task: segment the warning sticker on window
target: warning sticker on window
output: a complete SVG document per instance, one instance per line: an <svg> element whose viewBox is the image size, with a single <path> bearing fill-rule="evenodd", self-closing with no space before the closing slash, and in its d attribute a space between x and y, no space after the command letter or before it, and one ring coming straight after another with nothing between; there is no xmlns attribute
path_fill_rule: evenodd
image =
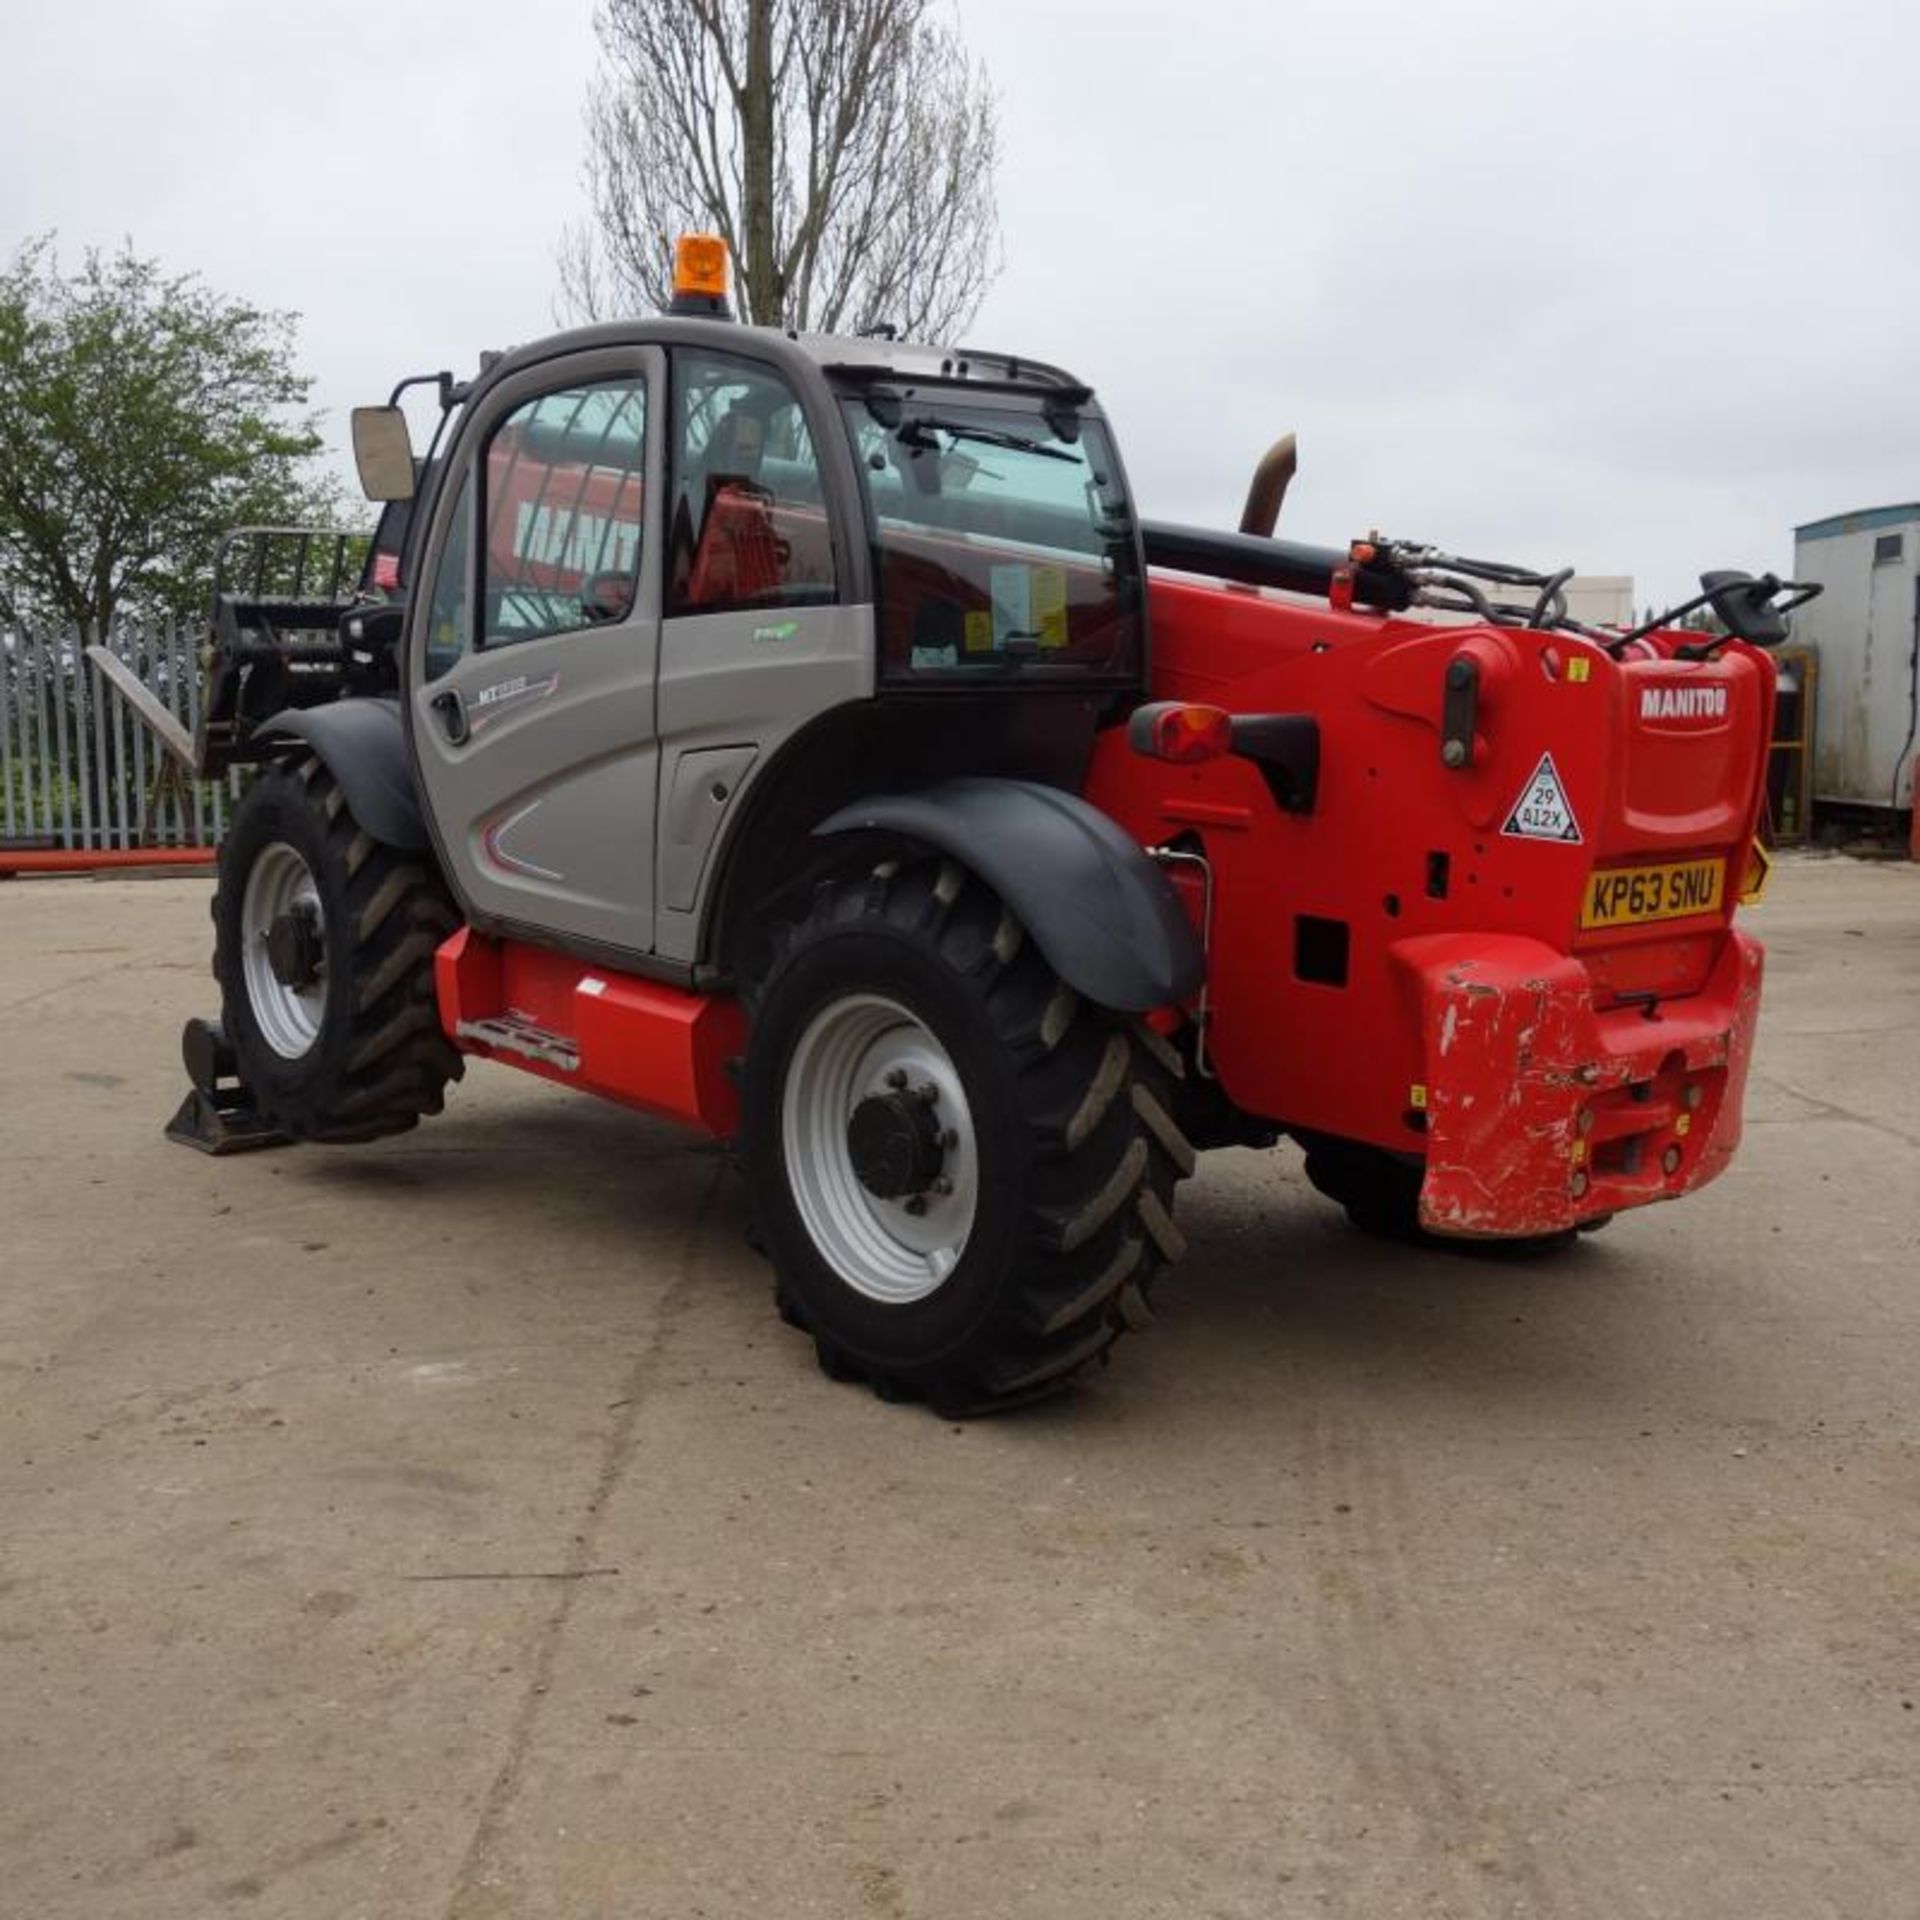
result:
<svg viewBox="0 0 1920 1920"><path fill-rule="evenodd" d="M990 571L990 600L993 647L1004 648L1009 640L1033 640L1031 571L1024 563L994 565Z"/></svg>
<svg viewBox="0 0 1920 1920"><path fill-rule="evenodd" d="M990 576L991 645L995 649L1036 645L1044 649L1064 648L1069 642L1066 574L1062 568L1012 563L992 566Z"/></svg>
<svg viewBox="0 0 1920 1920"><path fill-rule="evenodd" d="M1066 574L1063 568L1042 566L1033 569L1031 598L1035 630L1042 648L1053 649L1066 647L1069 638L1066 608L1067 590Z"/></svg>
<svg viewBox="0 0 1920 1920"><path fill-rule="evenodd" d="M1577 844L1583 840L1563 782L1550 752L1544 754L1521 792L1502 829L1503 835Z"/></svg>

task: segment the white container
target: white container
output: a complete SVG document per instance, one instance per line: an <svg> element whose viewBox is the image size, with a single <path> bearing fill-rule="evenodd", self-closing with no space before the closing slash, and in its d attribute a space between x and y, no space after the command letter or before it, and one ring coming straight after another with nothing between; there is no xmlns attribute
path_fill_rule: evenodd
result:
<svg viewBox="0 0 1920 1920"><path fill-rule="evenodd" d="M1920 702L1920 502L1833 516L1795 529L1795 579L1819 582L1826 591L1792 616L1793 644L1815 649L1819 663L1812 788L1815 800L1894 810L1913 805L1913 761Z"/></svg>

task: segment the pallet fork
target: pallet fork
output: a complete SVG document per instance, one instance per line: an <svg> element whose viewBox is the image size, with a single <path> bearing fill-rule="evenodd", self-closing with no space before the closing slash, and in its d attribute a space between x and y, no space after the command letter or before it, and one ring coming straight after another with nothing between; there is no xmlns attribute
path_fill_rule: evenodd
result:
<svg viewBox="0 0 1920 1920"><path fill-rule="evenodd" d="M216 1157L292 1144L292 1137L268 1123L258 1112L251 1089L240 1078L232 1048L218 1021L196 1018L186 1022L182 1036L182 1055L191 1089L163 1131L169 1140Z"/></svg>

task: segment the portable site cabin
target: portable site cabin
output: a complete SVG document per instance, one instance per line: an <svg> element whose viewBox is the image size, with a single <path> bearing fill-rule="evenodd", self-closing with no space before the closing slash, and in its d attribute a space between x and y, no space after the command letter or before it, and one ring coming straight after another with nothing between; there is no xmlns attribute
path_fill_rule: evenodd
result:
<svg viewBox="0 0 1920 1920"><path fill-rule="evenodd" d="M1793 644L1811 648L1818 658L1819 693L1815 717L1813 795L1816 803L1894 811L1913 805L1913 757L1920 724L1920 503L1906 503L1821 519L1795 528L1795 579L1820 583L1826 591L1793 616Z"/></svg>
<svg viewBox="0 0 1920 1920"><path fill-rule="evenodd" d="M1575 618L1597 626L1627 628L1635 625L1634 577L1630 575L1575 575L1564 587L1568 612Z"/></svg>

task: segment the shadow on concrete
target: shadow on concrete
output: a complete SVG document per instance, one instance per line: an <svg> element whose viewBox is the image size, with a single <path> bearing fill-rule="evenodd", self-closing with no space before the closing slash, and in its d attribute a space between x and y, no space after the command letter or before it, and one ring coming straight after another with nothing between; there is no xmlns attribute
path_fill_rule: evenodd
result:
<svg viewBox="0 0 1920 1920"><path fill-rule="evenodd" d="M1165 1418L1184 1402L1217 1420L1231 1404L1320 1395L1341 1384L1374 1393L1422 1398L1470 1417L1511 1417L1515 1404L1609 1417L1685 1394L1688 1375L1708 1366L1686 1299L1631 1221L1554 1253L1528 1258L1410 1248L1364 1236L1303 1185L1291 1148L1272 1155L1223 1155L1183 1192L1180 1217L1191 1251L1159 1293L1159 1324L1078 1391L1008 1417L1037 1430L1106 1416ZM444 1212L450 1231L485 1231L489 1218L538 1227L583 1257L553 1262L540 1284L600 1289L635 1243L687 1234L689 1255L722 1287L765 1288L769 1271L745 1243L746 1191L721 1147L635 1113L556 1095L450 1114L398 1139L355 1148L301 1150L284 1156L285 1177L351 1206L362 1201Z"/></svg>

